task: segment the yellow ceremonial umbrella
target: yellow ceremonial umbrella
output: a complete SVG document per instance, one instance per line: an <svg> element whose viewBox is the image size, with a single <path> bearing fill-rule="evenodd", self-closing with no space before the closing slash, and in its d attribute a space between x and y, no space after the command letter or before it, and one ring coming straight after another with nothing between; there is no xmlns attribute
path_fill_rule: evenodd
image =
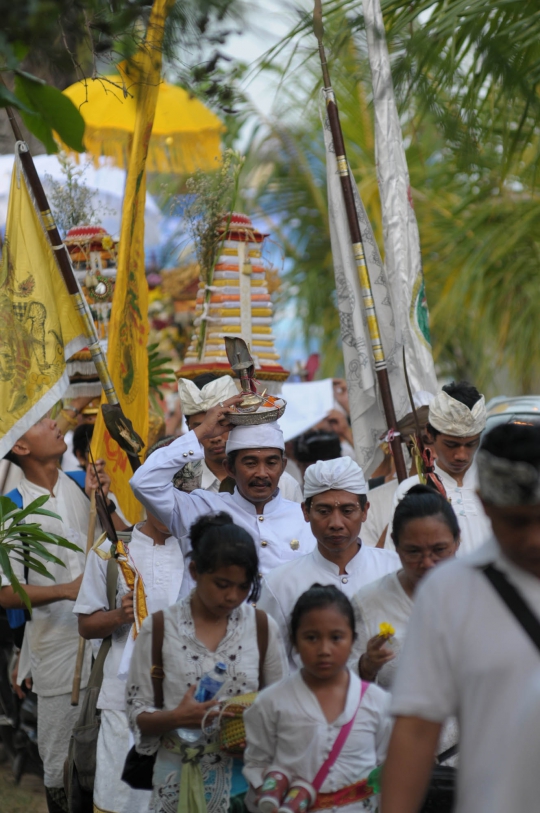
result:
<svg viewBox="0 0 540 813"><path fill-rule="evenodd" d="M220 119L203 104L183 89L164 82L160 84L156 111L150 141L147 163L147 171L170 172L181 174L193 172L197 169L208 170L216 169L221 156L220 134L226 129ZM97 160L101 156L111 156L117 166L127 168L132 136L134 131L137 99L137 83L130 80L128 74L122 74L82 80L62 91L79 109L85 121L84 141L86 149Z"/></svg>

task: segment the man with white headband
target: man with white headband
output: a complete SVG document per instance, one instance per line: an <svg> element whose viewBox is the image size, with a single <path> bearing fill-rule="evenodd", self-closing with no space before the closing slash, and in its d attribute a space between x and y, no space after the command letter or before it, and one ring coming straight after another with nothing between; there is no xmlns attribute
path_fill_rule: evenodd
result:
<svg viewBox="0 0 540 813"><path fill-rule="evenodd" d="M204 420L195 428L166 447L153 453L135 473L130 482L136 496L150 512L159 518L177 538L186 538L192 525L200 516L221 511L229 512L235 522L251 534L257 546L262 574L290 559L297 558L313 549L315 540L304 521L301 506L283 498L278 485L286 464L283 434L276 422L255 426L235 427L227 421L227 412L231 406L240 402L244 396L238 394L207 410ZM226 457L225 472L237 482L233 493L216 493L199 489L186 493L175 488L172 481L175 474L187 464L202 460L204 456L203 442L222 435L225 430L229 433L225 449Z"/></svg>
<svg viewBox="0 0 540 813"><path fill-rule="evenodd" d="M305 474L303 513L317 542L317 547L305 556L276 568L265 577L258 606L271 615L278 624L289 655L292 669L297 667L288 632L291 613L298 598L315 583L335 586L351 598L362 587L401 566L397 553L364 545L360 537L361 527L366 518L369 507L366 482L361 468L349 456L318 462L308 467Z"/></svg>
<svg viewBox="0 0 540 813"><path fill-rule="evenodd" d="M419 586L392 693L391 713L396 717L383 777L382 810L386 813L415 813L419 810L432 767L442 724L450 716L458 717L460 726L457 813L521 813L538 809L537 776L529 776L535 799L533 806L511 803L501 807L508 781L521 736L526 747L530 730L519 730L521 700L526 698L530 681L539 674L540 654L532 636L540 618L540 426L506 424L494 428L484 439L478 455L479 497L492 525L492 537L469 556L437 567ZM529 764L537 765L540 758L538 751ZM514 612L521 601L521 621ZM527 632L523 625L523 617L530 624Z"/></svg>
<svg viewBox="0 0 540 813"><path fill-rule="evenodd" d="M204 373L191 380L179 378L178 383L178 392L180 397L182 410L189 430L195 430L203 421L208 410L219 405L219 403L238 394L238 388L233 378L227 375L219 377L211 373ZM226 454L225 447L229 432L225 430L220 436L204 439L201 443L204 449L204 458L202 462L202 474L201 489L218 493L222 484L228 476L224 464ZM302 494L299 484L290 474L284 471L279 480L280 492L284 498L298 503L302 503Z"/></svg>
<svg viewBox="0 0 540 813"><path fill-rule="evenodd" d="M478 470L475 457L480 443L480 438L486 424L486 410L484 397L477 389L466 382L447 384L429 404L429 414L426 430L436 457L435 469L456 514L461 530L461 541L457 556L462 556L478 548L491 534L491 529L477 495L478 481ZM394 494L393 509L412 486L420 481L416 474L402 482Z"/></svg>

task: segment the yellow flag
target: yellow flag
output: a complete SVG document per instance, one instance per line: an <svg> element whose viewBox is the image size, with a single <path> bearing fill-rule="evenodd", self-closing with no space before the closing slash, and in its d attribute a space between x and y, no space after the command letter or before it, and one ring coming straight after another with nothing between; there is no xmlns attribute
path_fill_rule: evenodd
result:
<svg viewBox="0 0 540 813"><path fill-rule="evenodd" d="M65 360L87 345L84 328L65 284L29 190L20 159L16 157L12 176L0 279L0 459L24 433L47 413L62 396L69 385Z"/></svg>
<svg viewBox="0 0 540 813"><path fill-rule="evenodd" d="M124 414L131 419L134 428L146 444L148 433L149 408L148 399L148 361L147 350L148 328L148 291L145 273L144 240L144 218L146 187L146 161L161 79L162 47L165 18L175 0L154 0L145 39L131 67L138 74L138 84L130 88L137 93L137 107L135 125L129 161L122 215L117 275L109 326L108 349L108 366ZM110 436L100 413L96 422L92 442L93 455L106 461L107 471L111 477L111 490L118 499L121 510L132 524L140 519L141 507L132 492L129 483L131 468L127 456Z"/></svg>

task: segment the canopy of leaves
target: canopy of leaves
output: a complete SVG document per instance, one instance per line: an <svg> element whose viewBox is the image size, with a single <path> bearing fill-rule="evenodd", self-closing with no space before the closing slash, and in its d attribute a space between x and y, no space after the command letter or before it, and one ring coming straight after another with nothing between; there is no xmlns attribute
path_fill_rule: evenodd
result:
<svg viewBox="0 0 540 813"><path fill-rule="evenodd" d="M526 393L540 386L540 349L533 339L534 326L540 318L540 298L538 294L540 206L537 184L540 119L537 88L540 66L540 10L537 3L496 0L488 4L473 1L382 0L417 216L419 224L435 355L441 373L471 378L490 395L502 390ZM303 60L303 70L281 77L282 110L299 110L302 115L284 127L279 112L269 134L255 144L259 167L255 206L270 213L293 261L285 276L285 296L295 296L306 334L320 337L324 374L334 374L341 350L333 300L333 279L327 221L323 142L317 107L317 89L322 84L310 17L302 17L287 41L269 55L265 69L279 74L280 48L295 42L297 59ZM361 3L332 0L324 4L327 50L351 167L379 239L381 237L375 170L370 75L366 57Z"/></svg>

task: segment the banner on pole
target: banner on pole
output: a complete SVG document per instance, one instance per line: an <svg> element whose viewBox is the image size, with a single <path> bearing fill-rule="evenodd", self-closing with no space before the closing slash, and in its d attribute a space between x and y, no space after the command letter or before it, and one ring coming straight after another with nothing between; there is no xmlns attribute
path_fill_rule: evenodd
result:
<svg viewBox="0 0 540 813"><path fill-rule="evenodd" d="M375 148L383 227L386 277L396 306L395 313L396 323L403 341L409 378L413 392L423 390L436 394L438 387L432 353L429 325L429 316L424 284L418 227L413 206L408 169L393 84L380 0L363 0L364 17L372 79L375 128Z"/></svg>
<svg viewBox="0 0 540 813"><path fill-rule="evenodd" d="M108 366L124 413L132 422L134 428L143 440L147 443L149 419L148 384L148 288L145 273L144 234L144 219L146 188L146 161L161 79L162 45L166 16L172 4L171 0L154 0L145 39L129 69L136 71L137 109L135 127L127 173L127 179L123 206L116 282L109 325L108 352ZM131 524L141 519L141 507L130 487L131 468L127 456L110 436L100 413L96 422L92 443L93 457L104 459L111 479L111 489L117 498L123 513Z"/></svg>
<svg viewBox="0 0 540 813"><path fill-rule="evenodd" d="M40 215L36 207L17 153L12 175L0 277L0 457L4 456L21 436L47 413L62 397L69 385L65 360L87 345L83 324L73 304L51 247ZM25 149L26 145L18 143L17 150Z"/></svg>
<svg viewBox="0 0 540 813"><path fill-rule="evenodd" d="M346 211L329 121L325 116L323 120L326 152L329 220L333 260L346 376L348 386L352 430L357 461L368 477L374 468L381 435L387 431L387 424L377 391L375 366L355 258L353 252ZM355 182L352 178L356 207L385 357L396 415L398 420L409 411L407 391L402 369L402 339L397 329L393 303L380 253Z"/></svg>

